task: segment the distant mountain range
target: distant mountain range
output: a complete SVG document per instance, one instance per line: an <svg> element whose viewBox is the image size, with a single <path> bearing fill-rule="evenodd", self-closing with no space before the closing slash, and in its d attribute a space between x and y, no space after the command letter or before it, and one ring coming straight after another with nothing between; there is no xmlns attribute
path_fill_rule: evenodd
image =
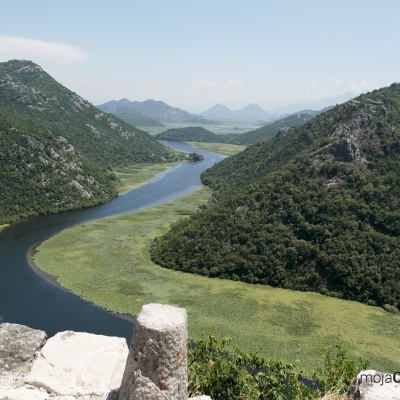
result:
<svg viewBox="0 0 400 400"><path fill-rule="evenodd" d="M331 107L336 105L341 104L357 96L353 93L348 92L339 96L326 98L319 100L312 100L299 103L296 103L274 109L271 112L273 115L282 117L286 115L297 113L309 113L306 111L321 110Z"/></svg>
<svg viewBox="0 0 400 400"><path fill-rule="evenodd" d="M267 122L287 117L294 114L308 114L314 116L321 112L338 104L341 104L355 97L355 94L349 92L340 96L317 100L293 104L277 108L269 112L264 110L263 108L256 104L251 104L234 112L223 104L218 104L203 112L199 113L199 115L212 120L229 121L252 121L260 125Z"/></svg>
<svg viewBox="0 0 400 400"><path fill-rule="evenodd" d="M113 100L109 102L96 106L101 110L112 114L135 126L156 126L160 127L164 126L161 122L141 112L136 111L136 109L128 99L122 99L118 101Z"/></svg>
<svg viewBox="0 0 400 400"><path fill-rule="evenodd" d="M250 122L254 124L261 125L296 114L308 114L314 116L318 114L321 110L344 102L354 97L353 93L346 93L338 97L304 103L293 104L273 110L272 112L268 112L258 105L253 103L246 106L238 110L234 111L222 104L217 104L204 112L193 114L179 108L169 106L166 102L152 100L150 99L142 102L125 99L110 101L97 106L100 110L110 113L135 126L149 126L162 127L166 123L184 123L200 125L204 125L208 124L213 125L223 122Z"/></svg>
<svg viewBox="0 0 400 400"><path fill-rule="evenodd" d="M256 104L250 104L243 108L236 111L232 111L227 107L222 104L217 104L211 108L199 114L203 117L214 120L229 121L256 121L261 120L266 122L273 119L273 114L266 111Z"/></svg>
<svg viewBox="0 0 400 400"><path fill-rule="evenodd" d="M249 146L274 136L280 132L285 133L295 126L301 125L311 119L314 116L308 113L292 115L265 125L255 130L239 134L232 133L222 134L215 134L201 127L185 127L169 129L156 135L155 138L162 140L183 141L208 142L211 143L225 143Z"/></svg>
<svg viewBox="0 0 400 400"><path fill-rule="evenodd" d="M214 122L209 121L200 116L194 115L182 109L172 107L161 101L156 101L150 99L142 102L136 101L131 101L127 99L122 99L117 101L115 100L96 106L101 110L112 114L135 126L163 126L163 123L177 123L182 122L200 124L213 124Z"/></svg>

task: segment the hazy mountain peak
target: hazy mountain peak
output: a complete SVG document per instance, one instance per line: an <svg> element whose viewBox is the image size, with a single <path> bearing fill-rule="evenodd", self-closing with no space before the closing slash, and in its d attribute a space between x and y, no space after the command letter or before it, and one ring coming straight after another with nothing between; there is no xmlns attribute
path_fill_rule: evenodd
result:
<svg viewBox="0 0 400 400"><path fill-rule="evenodd" d="M213 124L214 122L209 121L179 108L169 106L169 105L162 101L150 99L140 102L141 101L130 101L126 99L124 99L117 101L113 100L97 106L101 110L111 113L131 124L139 126L163 126L163 122L168 123L185 122L209 124Z"/></svg>
<svg viewBox="0 0 400 400"><path fill-rule="evenodd" d="M255 121L260 120L271 119L271 114L264 110L258 105L254 103L250 104L239 110L233 111L224 105L219 103L214 106L208 110L199 114L208 118L214 119L238 121L242 120L253 120Z"/></svg>

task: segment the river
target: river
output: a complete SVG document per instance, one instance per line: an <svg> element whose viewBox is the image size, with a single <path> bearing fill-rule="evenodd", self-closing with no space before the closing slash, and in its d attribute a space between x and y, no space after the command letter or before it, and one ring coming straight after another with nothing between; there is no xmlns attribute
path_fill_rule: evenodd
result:
<svg viewBox="0 0 400 400"><path fill-rule="evenodd" d="M225 157L220 155L196 149L185 143L167 142L170 146L189 153L196 152L204 156L204 160L194 163L185 163L174 166L159 174L144 185L101 205L86 209L31 218L14 224L0 233L0 315L5 322L16 323L45 331L49 337L60 331L71 330L113 336L125 337L129 343L132 334L133 324L85 301L72 293L54 286L33 271L28 264L27 255L29 249L57 232L81 222L129 212L136 212L143 208L162 203L185 194L193 192L201 187L200 173Z"/></svg>

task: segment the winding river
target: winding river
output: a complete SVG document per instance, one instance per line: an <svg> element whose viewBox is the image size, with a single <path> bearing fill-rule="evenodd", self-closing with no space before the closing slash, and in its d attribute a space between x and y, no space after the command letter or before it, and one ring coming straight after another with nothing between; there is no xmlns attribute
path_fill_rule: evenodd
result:
<svg viewBox="0 0 400 400"><path fill-rule="evenodd" d="M31 269L27 260L27 253L31 247L59 231L84 221L98 219L113 215L138 211L143 208L162 203L187 193L193 192L201 187L200 173L222 159L220 155L196 149L184 143L168 142L171 147L187 152L196 152L204 156L204 160L194 163L179 164L159 174L143 186L101 205L87 209L37 217L14 224L0 233L0 315L5 322L17 323L46 331L49 337L60 331L68 330L81 331L111 336L125 337L129 343L132 333L132 323L105 311L69 292L50 284Z"/></svg>

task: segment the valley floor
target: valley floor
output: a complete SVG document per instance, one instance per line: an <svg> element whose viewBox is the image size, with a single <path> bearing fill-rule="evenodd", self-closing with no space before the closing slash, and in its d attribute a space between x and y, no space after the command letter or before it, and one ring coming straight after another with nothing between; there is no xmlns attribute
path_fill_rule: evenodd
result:
<svg viewBox="0 0 400 400"><path fill-rule="evenodd" d="M194 142L186 142L189 144L193 147L211 152L217 153L226 156L230 156L235 154L246 149L246 146L237 145L221 143Z"/></svg>
<svg viewBox="0 0 400 400"><path fill-rule="evenodd" d="M198 276L162 268L150 261L149 250L153 239L166 232L171 224L197 210L200 205L206 203L211 194L210 189L204 188L199 191L165 204L136 213L112 217L79 225L61 232L39 246L35 261L39 268L54 276L63 287L102 307L114 312L137 315L143 304L154 302L174 305L186 308L188 312L190 338L197 339L203 332L233 337L233 343L247 351L257 351L267 358L275 357L286 362L294 362L307 374L319 367L327 346L339 339L351 355L369 359L373 368L389 371L397 370L400 357L400 318L377 307L369 307L359 303L326 297L316 293L306 293Z"/></svg>

